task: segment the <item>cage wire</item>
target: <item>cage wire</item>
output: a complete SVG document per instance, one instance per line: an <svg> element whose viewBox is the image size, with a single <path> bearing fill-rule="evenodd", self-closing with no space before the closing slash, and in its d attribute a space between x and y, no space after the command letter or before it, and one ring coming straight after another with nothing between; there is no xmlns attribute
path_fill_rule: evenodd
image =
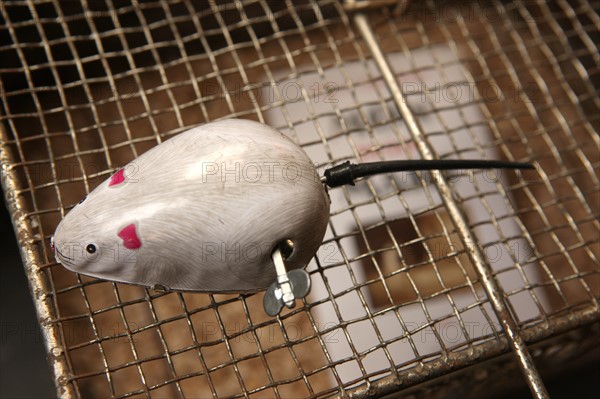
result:
<svg viewBox="0 0 600 399"><path fill-rule="evenodd" d="M1 5L0 47L2 96L2 185L19 243L60 397L300 397L333 396L374 397L391 393L475 396L508 387L518 365L536 396L547 396L536 369L563 367L593 348L599 316L599 101L598 4L584 1L471 2L271 1L66 2L6 0ZM313 284L312 293L297 306L272 319L262 311L262 294L229 295L164 292L94 279L67 271L55 262L49 240L62 216L112 172L164 140L201 123L231 117L259 120L279 129L301 145L321 169L346 160L361 161L404 158L493 158L533 162L538 170L487 175L478 172L455 175L397 174L363 179L354 187L333 188L330 224L323 245L308 268Z"/></svg>

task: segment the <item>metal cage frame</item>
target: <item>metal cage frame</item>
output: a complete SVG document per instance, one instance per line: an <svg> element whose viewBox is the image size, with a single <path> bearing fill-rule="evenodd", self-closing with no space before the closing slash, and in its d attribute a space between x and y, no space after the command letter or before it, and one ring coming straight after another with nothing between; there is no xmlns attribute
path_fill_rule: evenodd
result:
<svg viewBox="0 0 600 399"><path fill-rule="evenodd" d="M188 1L97 4L85 1L71 11L55 0L4 1L1 7L3 41L0 47L2 86L1 181L21 251L60 398L82 397L87 379L106 379L111 397L149 396L160 389L179 397L187 396L185 381L202 378L210 396L223 396L214 376L227 370L240 387L231 397L261 395L286 396L286 386L302 385L306 396L379 397L409 388L405 393L433 393L473 381L473 366L487 364L485 371L518 365L535 397L549 397L533 359L550 363L572 358L593 347L600 313L598 301L600 285L599 158L599 101L598 5L585 2L466 3L339 1L271 2L265 0L195 3ZM302 145L327 144L336 137L352 137L343 117L345 109L333 107L331 114L340 121L341 133L324 131L304 89L301 100L308 108L309 118L298 121L288 114L282 93L276 89L273 103L261 105L252 79L256 71L271 82L315 72L324 80L328 67L341 69L355 111L359 113L366 132L374 130L356 93L357 83L344 71L346 60L364 64L368 80L382 82L388 90L375 101L386 111L393 107L399 115L386 114L382 125L403 121L422 159L439 158L422 121L398 82L404 71L395 71L387 55L396 50L409 58L411 50L444 42L462 63L469 65L467 80L476 86L474 104L484 115L494 143L505 159L536 162L537 178L520 177L507 187L497 184L501 193L522 198L507 217L516 219L544 278L542 283L529 283L525 265L517 261L502 271L492 268L471 222L462 208L467 201L441 172L431 176L444 205L430 207L442 229L422 238L458 236L462 248L448 255L460 264L467 259L477 273L474 279L463 269L464 285L445 287L437 265L442 258L428 253L442 288L429 296L416 290L416 301L426 314L426 325L412 331L403 324L401 303L396 305L388 289L388 276L369 282L353 281L354 287L319 300L305 300L302 306L272 319L262 319L253 311L257 295L222 296L208 295L199 307L184 293L160 293L145 289L132 294L120 284L102 282L77 275L63 277L49 250L51 228L83 191L87 192L114 168L117 151L131 151L124 158L131 159L151 146L198 123L198 119L188 119L190 109L200 110L200 121L242 116L265 122L265 112L273 109L284 113L285 127L292 132L302 123L312 123L319 137ZM456 316L466 340L459 345L421 356L411 340L425 328L436 334L439 321ZM490 82L505 91L507 80L535 88L524 92L516 105L505 98L491 105L480 92ZM462 320L463 312L476 308L501 327L483 336L470 338ZM354 347L349 329L365 320L376 332L379 343L363 351ZM344 320L336 301L348 292L356 292L366 312L361 320ZM370 309L361 293L362 287L381 282L391 303L385 309ZM353 352L349 359L333 360L323 337L339 330ZM539 308L539 318L519 320L512 297L525 291ZM330 302L340 318L338 325L320 330L311 309ZM377 316L392 312L404 327L397 337L385 338L377 330ZM220 338L204 343L193 318L201 313L215 319ZM402 338L412 344L415 357L402 364L394 361L386 348ZM377 249L370 249L364 226L350 198L348 206L331 214L351 213L368 250L360 256L376 262ZM367 372L360 360L381 349L391 363L375 374ZM173 349L169 326L182 320L192 341L188 346ZM427 313L429 298L442 296L452 304L452 312L436 318ZM243 363L253 361L265 368L265 380L249 388ZM284 351L295 376L278 377L269 355ZM140 388L119 392L119 372L128 368L140 377ZM110 340L122 340L132 351L132 359L118 361L106 348ZM93 371L81 367L76 352L97 349L101 366ZM84 321L91 334L76 343L66 336L69 322ZM358 365L360 378L343 382L336 368L350 360ZM181 372L176 356L196 352L199 371ZM254 338L256 352L238 356L234 340L246 334ZM139 343L141 334L156 334L160 354L148 355ZM147 306L151 316L144 325L131 325L130 307ZM286 325L301 318L311 331L298 339L290 338ZM561 306L546 309L536 296L540 289L551 289ZM463 308L453 302L453 292L459 288L472 291L474 302ZM120 327L107 336L98 319L114 311ZM259 331L267 327L276 329L283 341L262 346ZM516 271L524 281L521 287L504 289L501 274ZM309 343L323 352L325 362L305 366ZM221 348L228 357L210 365L203 356L208 347ZM113 303L87 299L98 286L115 295ZM163 381L154 382L147 364L163 361ZM244 326L233 333L226 327L232 306ZM167 316L158 311L162 300L179 304L179 313ZM75 173L64 180L58 170L71 158L77 164ZM444 71L443 61L428 65L411 65L411 74L429 69ZM337 385L323 387L310 381L324 373ZM103 166L89 173L83 164L102 157ZM531 214L540 218L537 231L521 220ZM148 122L150 134L137 134L136 121ZM97 133L102 147L98 149L82 138ZM325 276L327 268L317 261L312 277ZM242 106L232 98L237 92L247 95L250 101ZM278 79L272 68L282 65L290 73ZM45 179L34 175L36 164L51 174ZM341 247L342 235L334 234L327 242ZM64 311L69 294L78 305L72 310ZM368 183L375 205L383 200ZM327 165L342 161L329 151ZM403 244L394 243L392 250L402 257ZM438 118L444 110L435 108L425 113ZM65 194L72 183L79 186L75 195ZM352 260L344 256L340 265L351 269ZM378 67L374 76L366 66L369 60ZM56 150L60 140L68 141L67 150ZM205 92L207 82L215 85L217 92ZM442 210L448 214L450 224L441 223ZM350 142L357 160L363 154ZM490 223L501 233L499 219ZM401 270L410 278L411 264ZM491 244L506 245L510 237ZM169 68L180 68L176 79ZM131 95L139 102L129 108ZM390 229L384 214L381 226ZM566 285L577 285L574 295ZM231 90L230 79L240 84ZM442 8L453 12L441 17Z"/></svg>

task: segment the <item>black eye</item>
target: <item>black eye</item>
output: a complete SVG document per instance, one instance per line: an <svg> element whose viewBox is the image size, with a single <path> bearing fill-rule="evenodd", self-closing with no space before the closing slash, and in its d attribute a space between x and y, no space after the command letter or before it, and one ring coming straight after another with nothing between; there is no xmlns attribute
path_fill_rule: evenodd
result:
<svg viewBox="0 0 600 399"><path fill-rule="evenodd" d="M96 246L93 244L88 244L86 247L86 251L91 254L92 254L96 252Z"/></svg>
<svg viewBox="0 0 600 399"><path fill-rule="evenodd" d="M82 198L78 203L80 204L86 200L87 196L86 196Z"/></svg>

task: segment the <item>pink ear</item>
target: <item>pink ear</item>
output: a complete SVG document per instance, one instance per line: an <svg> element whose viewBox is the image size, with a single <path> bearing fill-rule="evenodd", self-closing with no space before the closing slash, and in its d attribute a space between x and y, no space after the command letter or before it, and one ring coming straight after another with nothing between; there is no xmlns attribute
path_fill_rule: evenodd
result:
<svg viewBox="0 0 600 399"><path fill-rule="evenodd" d="M121 168L116 173L111 176L108 186L110 187L111 186L120 184L124 182L125 178L124 174L124 170L125 169Z"/></svg>
<svg viewBox="0 0 600 399"><path fill-rule="evenodd" d="M141 247L141 242L136 232L136 226L133 224L129 224L119 231L118 236L123 239L123 244L125 248L130 249L137 249Z"/></svg>

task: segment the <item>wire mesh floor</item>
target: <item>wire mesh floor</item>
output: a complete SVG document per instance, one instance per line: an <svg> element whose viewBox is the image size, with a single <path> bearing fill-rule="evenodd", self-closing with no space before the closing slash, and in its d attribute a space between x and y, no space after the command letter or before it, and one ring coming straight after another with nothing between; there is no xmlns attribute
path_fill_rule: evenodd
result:
<svg viewBox="0 0 600 399"><path fill-rule="evenodd" d="M469 246L480 247L523 338L530 344L598 321L600 287L599 80L599 2L452 3L417 2L404 6L330 1L159 2L81 1L4 1L1 6L0 48L2 147L2 184L18 238L61 397L307 397L332 395L379 396L508 352L507 340L469 254ZM263 314L262 295L212 295L156 291L98 280L69 272L55 262L49 241L59 221L82 197L118 169L153 146L198 124L228 117L255 119L277 128L298 142L321 169L346 160L363 161L419 157L419 139L428 142L438 158L493 158L534 162L536 172L494 174L466 173L446 177L477 241L465 242L428 174L397 174L361 180L355 187L331 189L332 211L325 241L308 268L314 288L302 304L274 319ZM373 60L373 49L356 30L354 14L363 12L425 137L414 137L395 107L393 94ZM567 356L580 354L564 342Z"/></svg>

